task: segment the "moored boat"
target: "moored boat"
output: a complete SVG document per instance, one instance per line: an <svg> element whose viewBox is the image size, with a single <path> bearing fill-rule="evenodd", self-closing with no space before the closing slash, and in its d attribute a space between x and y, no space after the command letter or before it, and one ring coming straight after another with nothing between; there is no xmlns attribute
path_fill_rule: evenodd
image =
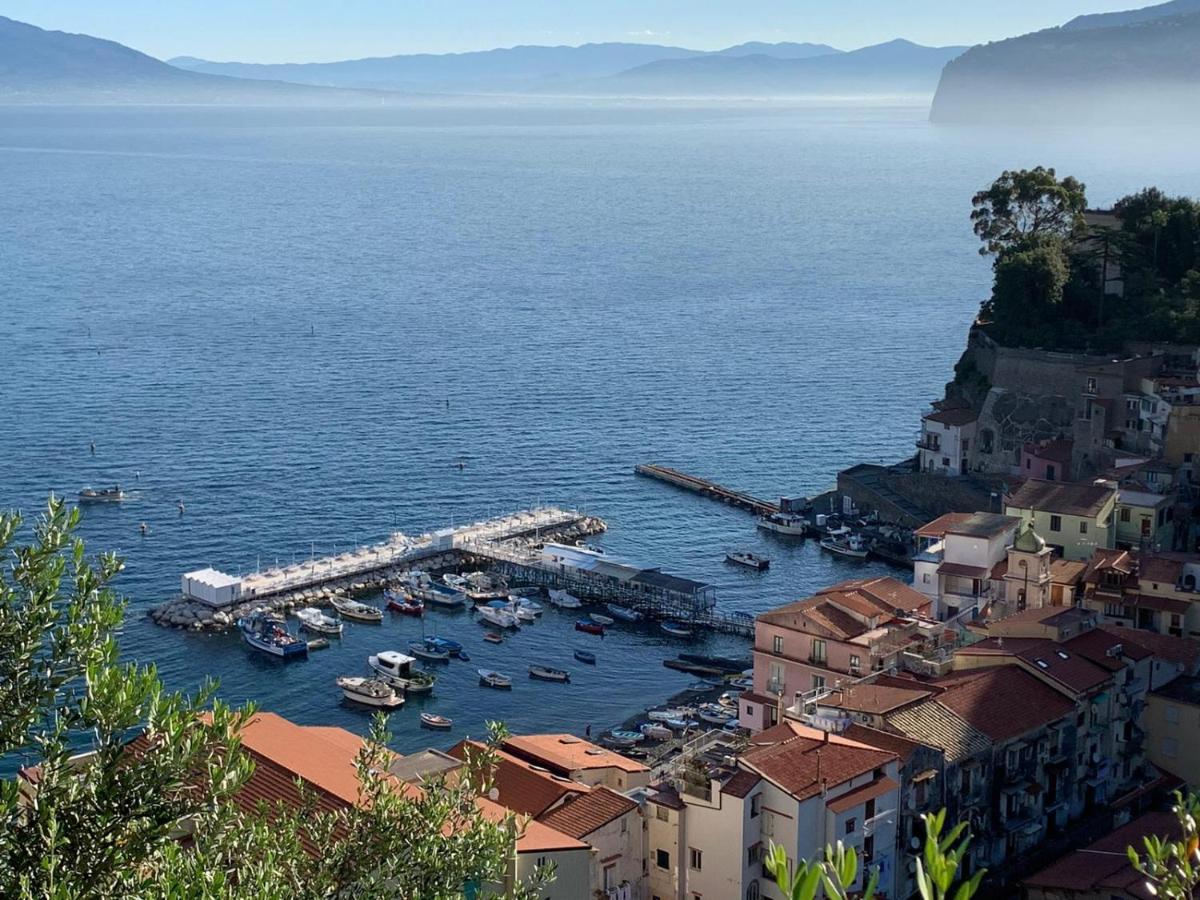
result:
<svg viewBox="0 0 1200 900"><path fill-rule="evenodd" d="M312 607L306 607L296 611L295 615L302 629L315 633L331 635L342 635L344 625L335 618L322 613L319 609Z"/></svg>
<svg viewBox="0 0 1200 900"><path fill-rule="evenodd" d="M802 537L807 534L809 527L808 520L801 515L786 513L772 513L758 519L758 528L787 536Z"/></svg>
<svg viewBox="0 0 1200 900"><path fill-rule="evenodd" d="M392 611L411 616L422 616L425 608L422 601L414 597L395 591L384 591L384 596L387 601L387 608Z"/></svg>
<svg viewBox="0 0 1200 900"><path fill-rule="evenodd" d="M607 627L612 625L616 622L612 617L596 613L590 613L589 616L590 620L599 625Z"/></svg>
<svg viewBox="0 0 1200 900"><path fill-rule="evenodd" d="M648 718L654 721L664 721L687 719L694 715L695 711L692 707L677 707L658 710L652 710L647 713Z"/></svg>
<svg viewBox="0 0 1200 900"><path fill-rule="evenodd" d="M492 643L498 644L502 643L503 639L502 635L496 632L486 632L483 637L484 640Z"/></svg>
<svg viewBox="0 0 1200 900"><path fill-rule="evenodd" d="M383 651L368 658L369 667L381 678L393 686L401 688L407 693L425 693L431 691L437 679L433 674L414 669L413 665L416 661L413 657L394 651Z"/></svg>
<svg viewBox="0 0 1200 900"><path fill-rule="evenodd" d="M380 679L351 676L342 676L335 679L346 700L368 706L384 708L397 708L404 704L404 697L386 682Z"/></svg>
<svg viewBox="0 0 1200 900"><path fill-rule="evenodd" d="M383 612L377 607L346 598L336 597L330 600L331 605L343 618L370 623L381 623L383 619Z"/></svg>
<svg viewBox="0 0 1200 900"><path fill-rule="evenodd" d="M689 683L685 689L687 692L696 693L703 693L713 690L714 686L708 682L704 681Z"/></svg>
<svg viewBox="0 0 1200 900"><path fill-rule="evenodd" d="M453 724L453 720L447 717L428 712L422 712L420 715L420 722L423 727L438 730L449 730Z"/></svg>
<svg viewBox="0 0 1200 900"><path fill-rule="evenodd" d="M504 601L491 601L489 604L475 608L481 622L501 628L516 628L520 626L517 618Z"/></svg>
<svg viewBox="0 0 1200 900"><path fill-rule="evenodd" d="M544 607L539 603L527 597L516 595L510 595L510 600L514 606L527 611L535 616L541 616L544 611Z"/></svg>
<svg viewBox="0 0 1200 900"><path fill-rule="evenodd" d="M119 485L115 485L109 488L94 489L90 487L86 487L80 491L78 497L80 503L120 502L126 499L126 495Z"/></svg>
<svg viewBox="0 0 1200 900"><path fill-rule="evenodd" d="M605 632L604 626L590 619L583 619L575 621L575 630L596 635L603 636Z"/></svg>
<svg viewBox="0 0 1200 900"><path fill-rule="evenodd" d="M860 560L866 559L869 552L861 536L854 533L850 533L844 536L835 536L831 535L819 541L819 546L826 551L842 557Z"/></svg>
<svg viewBox="0 0 1200 900"><path fill-rule="evenodd" d="M727 562L748 568L763 571L769 568L770 563L768 558L748 552L741 551L727 552L725 558Z"/></svg>
<svg viewBox="0 0 1200 900"><path fill-rule="evenodd" d="M631 746L645 740L645 735L638 731L631 731L615 729L609 732L610 740L620 745Z"/></svg>
<svg viewBox="0 0 1200 900"><path fill-rule="evenodd" d="M683 623L676 621L669 620L661 623L660 628L663 632L674 637L689 638L693 637L694 633L691 627Z"/></svg>
<svg viewBox="0 0 1200 900"><path fill-rule="evenodd" d="M644 617L642 613L632 608L614 603L609 603L604 606L608 612L617 619L628 622L636 622L641 621Z"/></svg>
<svg viewBox="0 0 1200 900"><path fill-rule="evenodd" d="M570 681L570 676L567 671L545 666L535 665L529 667L529 673L530 677L539 680L564 683Z"/></svg>
<svg viewBox="0 0 1200 900"><path fill-rule="evenodd" d="M478 672L481 686L504 690L509 690L513 687L511 677L495 671L486 669L479 669Z"/></svg>
<svg viewBox="0 0 1200 900"><path fill-rule="evenodd" d="M459 642L455 640L435 635L425 637L425 643L439 650L443 650L447 652L452 656L461 657L464 650L463 645Z"/></svg>
<svg viewBox="0 0 1200 900"><path fill-rule="evenodd" d="M409 651L413 656L427 661L436 662L448 662L450 658L450 654L448 650L439 649L432 645L426 640L409 642Z"/></svg>
<svg viewBox="0 0 1200 900"><path fill-rule="evenodd" d="M677 655L681 660L719 669L732 673L740 674L753 666L753 661L749 659L742 659L730 657L686 652L682 652Z"/></svg>
<svg viewBox="0 0 1200 900"><path fill-rule="evenodd" d="M723 726L732 721L736 721L736 714L718 704L708 703L700 705L698 712L698 717L701 721L709 723Z"/></svg>
<svg viewBox="0 0 1200 900"><path fill-rule="evenodd" d="M252 648L281 659L292 659L308 656L308 646L306 642L292 635L279 622L259 613L238 620L238 626L244 641Z"/></svg>
<svg viewBox="0 0 1200 900"><path fill-rule="evenodd" d="M432 605L447 608L460 608L465 605L467 598L467 592L460 588L455 588L434 582L428 582L413 592L415 596Z"/></svg>
<svg viewBox="0 0 1200 900"><path fill-rule="evenodd" d="M574 650L574 658L579 661L588 664L595 665L597 660L596 654L592 652L583 650Z"/></svg>
<svg viewBox="0 0 1200 900"><path fill-rule="evenodd" d="M567 591L551 589L548 593L550 603L560 608L569 609L577 609L583 606L582 601Z"/></svg>
<svg viewBox="0 0 1200 900"><path fill-rule="evenodd" d="M645 737L654 740L670 740L674 735L672 729L667 725L657 722L649 722L640 725L639 730Z"/></svg>

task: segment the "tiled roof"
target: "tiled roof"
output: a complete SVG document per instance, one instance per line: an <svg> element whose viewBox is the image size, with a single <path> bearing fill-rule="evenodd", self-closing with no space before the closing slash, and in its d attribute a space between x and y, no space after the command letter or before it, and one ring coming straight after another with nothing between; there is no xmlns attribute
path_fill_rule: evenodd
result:
<svg viewBox="0 0 1200 900"><path fill-rule="evenodd" d="M1096 516L1115 493L1112 488L1101 485L1030 479L1007 501L1007 506L1017 509L1033 509L1041 512L1088 517Z"/></svg>
<svg viewBox="0 0 1200 900"><path fill-rule="evenodd" d="M1022 662L1030 668L1060 685L1069 692L1080 694L1089 692L1102 685L1111 677L1109 673L1084 657L1073 654L1061 644L1049 639L1037 638L1002 638L989 638L956 651L956 655L968 656L1005 656Z"/></svg>
<svg viewBox="0 0 1200 900"><path fill-rule="evenodd" d="M937 569L938 574L956 576L977 579L985 579L989 577L991 571L989 567L985 567L973 566L961 563L943 562Z"/></svg>
<svg viewBox="0 0 1200 900"><path fill-rule="evenodd" d="M545 765L551 769L560 769L559 774L567 774L571 771L604 768L616 768L628 773L640 773L649 771L645 765L570 734L557 734L548 734L512 736L505 739L503 749L516 756Z"/></svg>
<svg viewBox="0 0 1200 900"><path fill-rule="evenodd" d="M965 536L986 538L997 536L1020 525L1020 518L995 513L977 512L946 529L946 533Z"/></svg>
<svg viewBox="0 0 1200 900"><path fill-rule="evenodd" d="M1087 562L1083 580L1094 583L1096 574L1101 571L1114 570L1122 574L1129 574L1133 572L1135 561L1133 556L1129 551L1117 549L1096 548Z"/></svg>
<svg viewBox="0 0 1200 900"><path fill-rule="evenodd" d="M890 778L883 777L854 789L827 802L828 809L835 813L841 813L863 804L872 799L880 797L898 788L897 782Z"/></svg>
<svg viewBox="0 0 1200 900"><path fill-rule="evenodd" d="M1126 646L1121 640L1108 632L1098 628L1092 628L1062 643L1063 650L1085 658L1096 665L1109 671L1118 671L1125 667L1125 658L1135 661L1145 658L1150 654L1142 648L1131 645Z"/></svg>
<svg viewBox="0 0 1200 900"><path fill-rule="evenodd" d="M1039 446L1035 444L1026 444L1024 449L1026 453L1036 458L1068 464L1072 459L1073 441L1068 439L1056 439Z"/></svg>
<svg viewBox="0 0 1200 900"><path fill-rule="evenodd" d="M721 793L741 799L747 796L762 779L757 773L740 768L736 773L721 786Z"/></svg>
<svg viewBox="0 0 1200 900"><path fill-rule="evenodd" d="M1055 558L1050 562L1050 570L1051 582L1058 584L1076 584L1083 576L1087 567L1087 563L1081 561L1067 560Z"/></svg>
<svg viewBox="0 0 1200 900"><path fill-rule="evenodd" d="M943 537L950 528L970 518L973 513L964 513L951 512L942 515L917 529L914 533L917 537L936 538Z"/></svg>
<svg viewBox="0 0 1200 900"><path fill-rule="evenodd" d="M896 758L895 754L852 744L797 736L777 744L752 747L743 754L743 763L771 780L800 800L820 794L823 784L837 785L885 765Z"/></svg>
<svg viewBox="0 0 1200 900"><path fill-rule="evenodd" d="M895 753L900 759L901 763L906 763L921 745L921 743L899 734L872 728L855 723L848 726L842 733L843 737L883 750Z"/></svg>
<svg viewBox="0 0 1200 900"><path fill-rule="evenodd" d="M1181 615L1185 614L1191 606L1191 601L1148 594L1137 594L1132 599L1132 606L1160 612L1166 612Z"/></svg>
<svg viewBox="0 0 1200 900"><path fill-rule="evenodd" d="M956 408L936 411L923 416L923 420L936 422L954 427L961 426L977 421L978 413L972 410L964 408Z"/></svg>
<svg viewBox="0 0 1200 900"><path fill-rule="evenodd" d="M617 818L639 808L634 801L601 785L588 793L575 798L539 817L538 821L562 833L580 840Z"/></svg>
<svg viewBox="0 0 1200 900"><path fill-rule="evenodd" d="M1185 668L1185 674L1195 674L1200 660L1200 642L1188 639L1122 626L1105 624L1100 626L1104 630L1120 638L1124 644L1133 644L1141 647L1160 659L1180 664Z"/></svg>
<svg viewBox="0 0 1200 900"><path fill-rule="evenodd" d="M933 692L915 685L911 687L899 687L875 684L857 684L835 690L828 696L819 701L821 705L847 710L878 714L885 713L927 699Z"/></svg>
<svg viewBox="0 0 1200 900"><path fill-rule="evenodd" d="M934 701L950 710L995 742L1001 742L1016 738L1073 714L1075 704L1030 674L1011 664L952 674L936 681L948 689Z"/></svg>
<svg viewBox="0 0 1200 900"><path fill-rule="evenodd" d="M354 764L355 757L364 745L362 739L342 729L312 728L301 726L273 713L257 712L240 732L241 745L258 760L269 762L270 767L290 773L290 779L301 778L312 787L347 804L357 803L359 795L359 779Z"/></svg>
<svg viewBox="0 0 1200 900"><path fill-rule="evenodd" d="M1184 565L1184 559L1177 557L1170 557L1159 555L1144 555L1139 560L1139 576L1140 580L1171 586L1178 584L1182 576Z"/></svg>
<svg viewBox="0 0 1200 900"><path fill-rule="evenodd" d="M516 846L517 854L528 854L576 850L585 851L589 849L588 845L549 826L529 817L519 816L518 820L521 830ZM512 813L499 804L484 798L478 798L476 803L485 817L494 822L499 822Z"/></svg>
<svg viewBox="0 0 1200 900"><path fill-rule="evenodd" d="M889 725L901 731L904 735L921 743L943 749L947 762L954 762L986 752L991 748L992 742L986 735L949 709L932 700L890 715L887 719Z"/></svg>
<svg viewBox="0 0 1200 900"><path fill-rule="evenodd" d="M881 610L878 604L871 601L867 597L856 591L826 590L817 595L820 600L833 605L840 610L869 619L874 619L880 616ZM889 609L885 611L890 615L893 611Z"/></svg>
<svg viewBox="0 0 1200 900"><path fill-rule="evenodd" d="M545 771L538 771L529 763L501 750L496 752L493 780L498 795L493 799L512 810L537 817L566 798L578 794L588 793L591 788ZM483 753L486 749L482 744L472 741L462 741L448 751L451 756L460 759L464 757L464 749L469 746L475 753Z"/></svg>
<svg viewBox="0 0 1200 900"><path fill-rule="evenodd" d="M842 582L818 592L818 596L829 592L854 593L863 597L884 613L891 614L898 609L908 612L914 612L930 605L929 598L904 582L891 577L878 577L870 579L859 579Z"/></svg>
<svg viewBox="0 0 1200 900"><path fill-rule="evenodd" d="M861 635L868 630L866 626L838 607L825 596L815 596L759 615L758 621L797 630L803 630L814 625L824 629L841 639L847 639Z"/></svg>

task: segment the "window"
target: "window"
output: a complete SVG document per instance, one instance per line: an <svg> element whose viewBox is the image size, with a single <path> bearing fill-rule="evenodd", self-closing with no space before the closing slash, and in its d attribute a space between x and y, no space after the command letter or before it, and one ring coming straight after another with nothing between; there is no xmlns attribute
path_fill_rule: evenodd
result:
<svg viewBox="0 0 1200 900"><path fill-rule="evenodd" d="M928 573L924 573L923 576L923 583L928 584L930 583L930 574Z"/></svg>
<svg viewBox="0 0 1200 900"><path fill-rule="evenodd" d="M813 675L812 679L813 689L818 690L825 688L825 676Z"/></svg>
<svg viewBox="0 0 1200 900"><path fill-rule="evenodd" d="M616 887L616 864L604 867L603 874L603 888L606 892Z"/></svg>
<svg viewBox="0 0 1200 900"><path fill-rule="evenodd" d="M1119 518L1121 522L1131 522L1131 512L1130 508L1126 507L1122 507L1119 512Z"/></svg>
<svg viewBox="0 0 1200 900"><path fill-rule="evenodd" d="M1185 453L1183 456L1184 463L1191 463L1193 460L1193 453Z"/></svg>
<svg viewBox="0 0 1200 900"><path fill-rule="evenodd" d="M950 461L948 457L943 457L941 461L942 462L942 466L948 468L950 465Z"/></svg>
<svg viewBox="0 0 1200 900"><path fill-rule="evenodd" d="M666 850L657 848L655 856L655 862L657 867L661 869L670 869L670 853Z"/></svg>
<svg viewBox="0 0 1200 900"><path fill-rule="evenodd" d="M1049 530L1053 532L1061 532L1062 528L1062 521L1061 516L1055 515L1050 516Z"/></svg>
<svg viewBox="0 0 1200 900"><path fill-rule="evenodd" d="M810 661L818 663L825 663L827 658L826 641L819 639L813 639L811 646Z"/></svg>
<svg viewBox="0 0 1200 900"><path fill-rule="evenodd" d="M777 635L773 637L772 649L774 653L778 655L783 653L783 636Z"/></svg>
<svg viewBox="0 0 1200 900"><path fill-rule="evenodd" d="M874 843L874 835L869 835L864 838L862 853L862 857L864 864L873 861Z"/></svg>
<svg viewBox="0 0 1200 900"><path fill-rule="evenodd" d="M1169 704L1164 707L1164 717L1166 722L1173 724L1177 724L1179 721L1179 707L1172 704Z"/></svg>
<svg viewBox="0 0 1200 900"><path fill-rule="evenodd" d="M547 857L541 856L536 858L536 868L544 868L547 864Z"/></svg>
<svg viewBox="0 0 1200 900"><path fill-rule="evenodd" d="M861 667L861 663L860 656L852 654L849 658L849 666L852 671L858 671Z"/></svg>
<svg viewBox="0 0 1200 900"><path fill-rule="evenodd" d="M746 890L746 900L760 900L760 895L759 886L757 881L751 881Z"/></svg>
<svg viewBox="0 0 1200 900"><path fill-rule="evenodd" d="M756 794L751 797L750 812L751 818L755 818L760 814L761 808L761 794Z"/></svg>
<svg viewBox="0 0 1200 900"><path fill-rule="evenodd" d="M1177 740L1172 737L1165 737L1162 741L1162 752L1163 756L1172 759L1176 757L1178 751Z"/></svg>
<svg viewBox="0 0 1200 900"><path fill-rule="evenodd" d="M850 835L855 832L857 823L855 817L849 817L845 823L845 834Z"/></svg>
<svg viewBox="0 0 1200 900"><path fill-rule="evenodd" d="M626 816L622 816L620 823L620 833L625 834L628 829L628 819Z"/></svg>
<svg viewBox="0 0 1200 900"><path fill-rule="evenodd" d="M1088 377L1086 380L1086 387L1085 389L1087 393L1095 393L1097 388L1097 383L1096 378L1092 377Z"/></svg>
<svg viewBox="0 0 1200 900"><path fill-rule="evenodd" d="M689 868L695 871L702 871L702 851L696 848L689 848Z"/></svg>
<svg viewBox="0 0 1200 900"><path fill-rule="evenodd" d="M669 813L666 807L656 804L656 818L660 821L669 821Z"/></svg>
<svg viewBox="0 0 1200 900"><path fill-rule="evenodd" d="M1080 521L1079 526L1079 533L1082 535L1086 535L1088 532L1088 523L1085 521Z"/></svg>

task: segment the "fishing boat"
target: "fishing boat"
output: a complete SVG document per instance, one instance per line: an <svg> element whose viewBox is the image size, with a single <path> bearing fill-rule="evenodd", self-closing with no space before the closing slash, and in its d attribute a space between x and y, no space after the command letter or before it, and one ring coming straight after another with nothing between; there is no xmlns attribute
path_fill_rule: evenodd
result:
<svg viewBox="0 0 1200 900"><path fill-rule="evenodd" d="M699 721L692 719L673 718L671 719L662 720L663 724L675 731L685 731L689 729L699 727Z"/></svg>
<svg viewBox="0 0 1200 900"><path fill-rule="evenodd" d="M385 591L384 595L387 600L387 609L404 615L417 616L422 616L425 608L423 602L417 598L392 591Z"/></svg>
<svg viewBox="0 0 1200 900"><path fill-rule="evenodd" d="M370 623L381 623L383 619L383 612L377 607L362 603L351 599L336 597L330 600L331 605L343 618Z"/></svg>
<svg viewBox="0 0 1200 900"><path fill-rule="evenodd" d="M809 527L808 520L802 515L781 512L759 517L757 524L760 529L787 536L802 537L806 535Z"/></svg>
<svg viewBox="0 0 1200 900"><path fill-rule="evenodd" d="M565 609L576 609L581 608L583 604L581 600L565 590L557 590L553 589L548 592L549 598L549 602L554 606Z"/></svg>
<svg viewBox="0 0 1200 900"><path fill-rule="evenodd" d="M335 618L322 613L318 608L306 607L296 611L295 615L302 629L315 633L331 635L342 635L344 627L342 623Z"/></svg>
<svg viewBox="0 0 1200 900"><path fill-rule="evenodd" d="M652 710L647 713L648 718L654 721L660 721L664 722L672 720L678 720L690 718L696 711L690 707L676 707L658 710Z"/></svg>
<svg viewBox="0 0 1200 900"><path fill-rule="evenodd" d="M854 533L850 533L843 536L835 536L831 534L819 542L819 546L826 551L842 557L860 560L866 559L869 551L860 535Z"/></svg>
<svg viewBox="0 0 1200 900"><path fill-rule="evenodd" d="M613 603L609 603L604 606L610 614L615 618L628 622L636 622L641 621L644 617L642 613L632 608Z"/></svg>
<svg viewBox="0 0 1200 900"><path fill-rule="evenodd" d="M503 639L501 634L494 632L486 632L483 637L484 640L492 643L498 644L502 643Z"/></svg>
<svg viewBox="0 0 1200 900"><path fill-rule="evenodd" d="M466 591L433 582L428 582L419 589L412 593L427 603L444 608L460 608L464 606L467 600L467 595Z"/></svg>
<svg viewBox="0 0 1200 900"><path fill-rule="evenodd" d="M306 657L308 653L308 646L306 642L292 635L279 622L259 613L238 620L238 626L244 641L251 647L269 655L284 659Z"/></svg>
<svg viewBox="0 0 1200 900"><path fill-rule="evenodd" d="M529 673L530 677L538 680L565 683L570 681L570 676L568 672L560 669L537 665L529 667Z"/></svg>
<svg viewBox="0 0 1200 900"><path fill-rule="evenodd" d="M420 715L420 722L423 727L438 730L449 730L453 724L453 720L447 717L428 712L422 712Z"/></svg>
<svg viewBox="0 0 1200 900"><path fill-rule="evenodd" d="M588 664L595 665L597 660L596 654L592 652L583 650L574 650L574 658L579 661Z"/></svg>
<svg viewBox="0 0 1200 900"><path fill-rule="evenodd" d="M654 740L670 740L673 736L673 732L671 728L664 724L657 722L649 722L643 724L639 727L639 731L647 738Z"/></svg>
<svg viewBox="0 0 1200 900"><path fill-rule="evenodd" d="M404 697L384 680L354 676L341 676L335 680L347 700L367 706L385 708L398 708L404 704Z"/></svg>
<svg viewBox="0 0 1200 900"><path fill-rule="evenodd" d="M631 746L645 740L645 735L638 731L617 730L615 729L609 732L610 739L615 743L620 745Z"/></svg>
<svg viewBox="0 0 1200 900"><path fill-rule="evenodd" d="M119 485L115 485L109 488L94 489L90 487L86 487L80 491L78 497L80 503L120 502L126 499L126 495Z"/></svg>
<svg viewBox="0 0 1200 900"><path fill-rule="evenodd" d="M698 711L698 717L701 721L709 723L723 726L731 721L736 721L736 715L718 704L702 704Z"/></svg>
<svg viewBox="0 0 1200 900"><path fill-rule="evenodd" d="M760 556L753 553L741 551L727 552L725 558L727 562L744 567L753 569L759 571L764 571L769 568L770 562L767 557Z"/></svg>
<svg viewBox="0 0 1200 900"><path fill-rule="evenodd" d="M583 619L575 621L575 630L596 635L603 636L605 632L604 626L590 619Z"/></svg>
<svg viewBox="0 0 1200 900"><path fill-rule="evenodd" d="M712 690L714 686L708 682L704 681L699 681L688 684L684 690L693 693L704 693Z"/></svg>
<svg viewBox="0 0 1200 900"><path fill-rule="evenodd" d="M425 637L425 644L439 650L443 650L455 657L461 657L464 651L463 645L458 641L435 635Z"/></svg>
<svg viewBox="0 0 1200 900"><path fill-rule="evenodd" d="M727 691L720 695L716 703L722 706L731 709L736 710L739 697L741 692Z"/></svg>
<svg viewBox="0 0 1200 900"><path fill-rule="evenodd" d="M427 661L436 662L448 662L450 658L450 654L448 650L443 650L431 645L427 640L409 642L409 651L413 656Z"/></svg>
<svg viewBox="0 0 1200 900"><path fill-rule="evenodd" d="M511 677L492 670L482 669L478 670L480 681L479 685L501 690L511 690L512 686L512 682Z"/></svg>
<svg viewBox="0 0 1200 900"><path fill-rule="evenodd" d="M674 637L687 638L692 638L694 633L691 627L681 622L668 620L661 623L660 628L663 632Z"/></svg>
<svg viewBox="0 0 1200 900"><path fill-rule="evenodd" d="M369 667L389 684L402 689L407 693L426 693L432 690L437 678L433 674L414 669L413 665L416 661L413 657L394 651L384 651L368 658Z"/></svg>
<svg viewBox="0 0 1200 900"><path fill-rule="evenodd" d="M596 613L590 613L589 617L591 621L602 626L608 627L615 623L615 619L609 616Z"/></svg>
<svg viewBox="0 0 1200 900"><path fill-rule="evenodd" d="M517 618L504 601L492 601L487 605L477 607L476 611L481 622L500 628L516 628L520 626Z"/></svg>

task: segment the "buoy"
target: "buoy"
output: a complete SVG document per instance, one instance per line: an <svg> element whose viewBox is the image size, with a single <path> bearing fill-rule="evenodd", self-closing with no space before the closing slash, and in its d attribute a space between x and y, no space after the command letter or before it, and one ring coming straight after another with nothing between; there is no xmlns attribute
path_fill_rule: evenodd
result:
<svg viewBox="0 0 1200 900"><path fill-rule="evenodd" d="M90 443L90 451L93 456L95 452L95 445L94 441Z"/></svg>
<svg viewBox="0 0 1200 900"><path fill-rule="evenodd" d="M181 498L178 502L178 509L181 516L185 510L185 506Z"/></svg>
<svg viewBox="0 0 1200 900"><path fill-rule="evenodd" d="M140 522L139 529L142 535L146 535L149 530L147 524L144 522Z"/></svg>

